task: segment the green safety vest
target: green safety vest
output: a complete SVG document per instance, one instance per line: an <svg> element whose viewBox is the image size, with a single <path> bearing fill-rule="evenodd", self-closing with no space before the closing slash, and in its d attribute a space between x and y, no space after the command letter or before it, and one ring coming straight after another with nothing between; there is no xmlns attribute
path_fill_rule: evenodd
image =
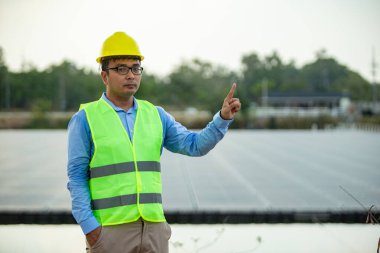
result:
<svg viewBox="0 0 380 253"><path fill-rule="evenodd" d="M97 101L81 105L81 109L85 110L91 132L94 145L94 154L89 165L90 171L89 187L92 201L92 208L94 215L103 226L121 224L136 221L141 217L147 221L156 222L161 222L165 221L161 198L162 189L160 167L160 154L163 136L162 123L157 108L147 101L137 100L138 108L134 128L132 143L119 117L113 108L102 98Z"/></svg>

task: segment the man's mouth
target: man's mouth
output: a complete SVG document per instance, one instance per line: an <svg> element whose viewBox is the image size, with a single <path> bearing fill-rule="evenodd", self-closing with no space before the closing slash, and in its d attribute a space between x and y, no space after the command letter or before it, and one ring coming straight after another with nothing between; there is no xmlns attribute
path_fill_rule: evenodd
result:
<svg viewBox="0 0 380 253"><path fill-rule="evenodd" d="M135 88L136 86L136 84L125 84L122 86L130 88Z"/></svg>

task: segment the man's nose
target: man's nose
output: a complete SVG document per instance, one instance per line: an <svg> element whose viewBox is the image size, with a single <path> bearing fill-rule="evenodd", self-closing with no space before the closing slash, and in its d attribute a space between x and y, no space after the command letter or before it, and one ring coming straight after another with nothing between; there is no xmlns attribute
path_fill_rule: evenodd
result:
<svg viewBox="0 0 380 253"><path fill-rule="evenodd" d="M131 69L129 69L128 73L125 75L127 79L134 79L135 78L134 74L133 74Z"/></svg>

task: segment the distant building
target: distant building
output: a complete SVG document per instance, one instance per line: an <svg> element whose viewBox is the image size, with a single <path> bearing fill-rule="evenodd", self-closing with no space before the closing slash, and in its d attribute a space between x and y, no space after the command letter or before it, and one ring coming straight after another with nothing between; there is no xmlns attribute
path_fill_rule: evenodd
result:
<svg viewBox="0 0 380 253"><path fill-rule="evenodd" d="M348 95L340 93L328 93L306 92L270 92L261 98L261 106L255 107L255 115L262 118L271 117L317 117L321 115L326 115L334 117L344 116L350 113L350 108L352 107L350 99Z"/></svg>
<svg viewBox="0 0 380 253"><path fill-rule="evenodd" d="M326 93L304 92L296 92L280 93L270 92L266 97L262 97L262 105L277 107L300 107L304 108L313 107L325 107L330 108L339 107L342 101L342 99L346 100L350 98L348 96L341 93Z"/></svg>

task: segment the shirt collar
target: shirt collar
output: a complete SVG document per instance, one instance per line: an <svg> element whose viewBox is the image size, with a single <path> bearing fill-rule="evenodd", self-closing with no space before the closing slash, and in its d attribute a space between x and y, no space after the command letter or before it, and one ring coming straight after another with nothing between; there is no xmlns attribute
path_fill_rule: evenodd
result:
<svg viewBox="0 0 380 253"><path fill-rule="evenodd" d="M103 93L101 98L105 100L115 111L125 111L125 110L113 104L107 97L105 92ZM138 107L137 102L134 96L133 99L133 106L127 111L129 112L136 111Z"/></svg>

